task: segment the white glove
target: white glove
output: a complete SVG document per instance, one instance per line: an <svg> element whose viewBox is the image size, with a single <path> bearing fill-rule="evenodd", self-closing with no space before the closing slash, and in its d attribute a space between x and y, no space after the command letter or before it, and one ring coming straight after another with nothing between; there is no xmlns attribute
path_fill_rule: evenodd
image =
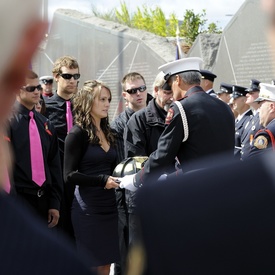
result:
<svg viewBox="0 0 275 275"><path fill-rule="evenodd" d="M127 175L122 178L120 178L121 182L120 183L120 188L124 188L134 192L135 191L137 190L137 187L134 186L134 180L135 174L131 175Z"/></svg>

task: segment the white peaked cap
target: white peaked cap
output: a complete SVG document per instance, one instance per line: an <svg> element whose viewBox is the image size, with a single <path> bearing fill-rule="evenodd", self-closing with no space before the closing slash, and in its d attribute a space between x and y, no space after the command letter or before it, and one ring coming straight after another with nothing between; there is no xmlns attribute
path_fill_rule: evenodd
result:
<svg viewBox="0 0 275 275"><path fill-rule="evenodd" d="M46 76L42 76L38 79L43 80L53 80L53 76L47 75Z"/></svg>
<svg viewBox="0 0 275 275"><path fill-rule="evenodd" d="M159 70L164 72L165 76L165 78L167 81L169 77L176 74L189 71L196 71L200 72L200 68L203 62L203 61L201 58L197 57L190 57L188 58L184 58L171 62L167 63L163 65L158 68Z"/></svg>
<svg viewBox="0 0 275 275"><path fill-rule="evenodd" d="M16 47L20 47L19 41L27 25L35 18L41 17L41 6L42 8L41 0L0 0L0 35L1 39L0 50L0 74L2 73L4 68L6 67L15 51Z"/></svg>
<svg viewBox="0 0 275 275"><path fill-rule="evenodd" d="M270 84L266 83L260 83L260 90L259 97L253 102L258 102L266 100L269 101L275 101L275 85Z"/></svg>

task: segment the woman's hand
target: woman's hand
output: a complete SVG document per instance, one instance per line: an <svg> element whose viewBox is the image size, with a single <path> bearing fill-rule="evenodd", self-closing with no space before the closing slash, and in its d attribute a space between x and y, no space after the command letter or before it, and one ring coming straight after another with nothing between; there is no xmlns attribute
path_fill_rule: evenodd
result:
<svg viewBox="0 0 275 275"><path fill-rule="evenodd" d="M108 189L115 188L119 187L120 179L115 177L109 176L105 186L104 189Z"/></svg>

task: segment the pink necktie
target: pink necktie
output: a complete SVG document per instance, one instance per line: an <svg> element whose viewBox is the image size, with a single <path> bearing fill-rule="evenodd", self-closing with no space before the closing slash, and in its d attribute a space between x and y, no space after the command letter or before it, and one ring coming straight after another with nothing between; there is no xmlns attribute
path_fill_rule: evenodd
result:
<svg viewBox="0 0 275 275"><path fill-rule="evenodd" d="M29 116L30 116L29 129L30 149L31 166L32 172L32 179L37 185L42 186L46 179L45 177L44 162L42 150L41 141L39 133L36 122L33 118L33 113L34 112L30 111Z"/></svg>
<svg viewBox="0 0 275 275"><path fill-rule="evenodd" d="M69 132L73 125L73 119L71 109L71 103L68 99L68 101L66 101L66 112L67 128L67 132Z"/></svg>
<svg viewBox="0 0 275 275"><path fill-rule="evenodd" d="M8 193L10 193L11 186L8 172L8 170L6 167L4 174L5 172L4 179L4 186L3 186L5 191Z"/></svg>

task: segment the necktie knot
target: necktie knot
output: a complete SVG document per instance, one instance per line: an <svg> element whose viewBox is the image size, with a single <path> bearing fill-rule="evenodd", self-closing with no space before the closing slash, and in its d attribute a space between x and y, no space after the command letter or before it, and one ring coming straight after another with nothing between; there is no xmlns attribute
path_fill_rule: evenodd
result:
<svg viewBox="0 0 275 275"><path fill-rule="evenodd" d="M32 120L34 115L34 114L31 110L29 113L29 116Z"/></svg>

